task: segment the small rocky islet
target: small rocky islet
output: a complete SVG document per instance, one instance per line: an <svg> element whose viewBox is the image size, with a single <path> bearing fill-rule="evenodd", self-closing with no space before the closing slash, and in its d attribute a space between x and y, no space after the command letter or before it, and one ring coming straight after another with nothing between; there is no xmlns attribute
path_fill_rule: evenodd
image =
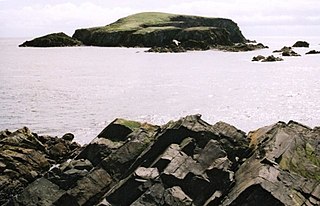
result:
<svg viewBox="0 0 320 206"><path fill-rule="evenodd" d="M155 12L144 12L125 17L120 19L115 22L105 26L89 28L77 29L71 38L63 33L64 38L60 38L62 33L51 34L28 41L19 46L43 47L66 46L76 46L80 45L91 46L114 47L150 47L149 52L183 52L193 50L203 50L216 49L235 52L242 51L250 51L258 49L267 48L266 46L248 41L243 35L238 26L235 22L229 19L221 18L212 18L197 16L184 15Z"/></svg>
<svg viewBox="0 0 320 206"><path fill-rule="evenodd" d="M13 132L5 131L0 132L0 205L57 205L61 206L96 205L125 205L180 205L209 206L244 205L248 206L261 205L273 206L284 205L320 205L320 127L311 128L293 121L286 123L280 122L246 133L227 123L221 122L211 125L201 119L201 115L191 115L161 126L122 119L116 119L111 123L95 138L87 145L81 146L73 141L74 136L69 133L60 138L38 135L25 128Z"/></svg>
<svg viewBox="0 0 320 206"><path fill-rule="evenodd" d="M83 45L81 41L72 38L62 32L58 33L54 33L50 34L28 41L27 41L22 44L18 46L20 47L64 47L79 46Z"/></svg>

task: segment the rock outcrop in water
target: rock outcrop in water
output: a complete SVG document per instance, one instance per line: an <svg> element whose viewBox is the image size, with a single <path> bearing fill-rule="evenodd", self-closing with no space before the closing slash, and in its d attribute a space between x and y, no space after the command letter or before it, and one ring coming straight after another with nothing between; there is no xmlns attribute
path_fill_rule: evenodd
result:
<svg viewBox="0 0 320 206"><path fill-rule="evenodd" d="M309 47L309 43L305 41L298 41L291 47Z"/></svg>
<svg viewBox="0 0 320 206"><path fill-rule="evenodd" d="M257 55L259 56L254 56L252 59L252 61L257 61L266 62L270 62L283 61L283 59L279 57L276 57L272 55L266 57L262 55Z"/></svg>
<svg viewBox="0 0 320 206"><path fill-rule="evenodd" d="M39 46L43 47L60 46L76 46L82 44L90 46L119 47L151 47L150 52L184 52L188 50L198 50L219 49L227 51L251 51L257 49L268 48L261 44L253 44L248 42L241 32L237 24L230 19L218 18L210 18L197 16L181 15L156 12L145 12L128 16L106 26L81 29L76 30L72 38L62 33L52 34L26 42L19 46Z"/></svg>
<svg viewBox="0 0 320 206"><path fill-rule="evenodd" d="M310 51L306 53L306 55L311 54L320 54L320 51L312 50L310 50Z"/></svg>
<svg viewBox="0 0 320 206"><path fill-rule="evenodd" d="M169 45L175 40L184 44L191 44L191 42L196 42L208 45L231 45L234 43L244 43L246 41L239 28L232 20L220 18L209 18L196 16L180 15L155 12L147 12L131 15L121 19L107 26L84 29L79 29L75 31L73 38L80 40L86 45L103 46L116 47L120 46L131 47L161 47Z"/></svg>
<svg viewBox="0 0 320 206"><path fill-rule="evenodd" d="M31 168L38 174L34 178L26 182L21 189L10 195L2 196L0 204L9 205L158 205L250 205L320 205L320 146L319 142L320 130L319 126L313 129L292 121L288 123L279 122L273 125L261 128L248 134L226 123L221 122L211 125L202 120L199 115L184 117L177 121L171 121L165 125L158 126L121 119L117 119L109 125L89 144L83 147L81 151L76 146L77 156L71 155L67 162L64 155L57 161L52 162L46 160L51 158L44 145L43 166ZM11 133L3 132L1 138L1 147L0 154L2 171L11 170L13 166L3 159L13 159L15 165L24 164L23 155L11 155L17 152L21 153L20 149L12 150L12 145L4 141L8 136L15 139L28 139L29 135L19 132ZM31 144L27 141L19 141L14 144L31 151L38 143ZM1 195L9 194L2 179L0 189ZM14 181L18 179L6 173L7 181ZM38 137L32 134L30 141L37 142ZM67 141L60 139L56 141Z"/></svg>
<svg viewBox="0 0 320 206"><path fill-rule="evenodd" d="M51 34L36 38L30 41L27 41L20 45L18 46L21 47L60 47L79 46L83 44L79 41L70 37L64 33L60 32L61 33L55 33Z"/></svg>
<svg viewBox="0 0 320 206"><path fill-rule="evenodd" d="M301 55L295 52L292 48L293 47L289 47L285 46L279 50L276 50L272 52L275 53L281 53L282 56L301 56Z"/></svg>

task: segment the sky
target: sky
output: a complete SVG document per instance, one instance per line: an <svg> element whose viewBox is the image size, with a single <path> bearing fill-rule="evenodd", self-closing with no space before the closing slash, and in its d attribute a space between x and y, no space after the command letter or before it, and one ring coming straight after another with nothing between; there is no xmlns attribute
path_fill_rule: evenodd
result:
<svg viewBox="0 0 320 206"><path fill-rule="evenodd" d="M71 36L75 29L107 25L122 17L139 12L150 11L155 11L180 14L186 14L213 17L218 17L229 18L236 22L246 37L265 36L320 36L320 0L214 0L163 0L159 1L143 0L68 0L64 1L60 0L0 0L0 37L34 37L56 32L64 32Z"/></svg>

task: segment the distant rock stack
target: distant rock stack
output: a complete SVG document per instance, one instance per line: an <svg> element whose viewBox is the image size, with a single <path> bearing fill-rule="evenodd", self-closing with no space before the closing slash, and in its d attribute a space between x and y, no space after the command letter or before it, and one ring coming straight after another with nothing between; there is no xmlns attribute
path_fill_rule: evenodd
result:
<svg viewBox="0 0 320 206"><path fill-rule="evenodd" d="M211 125L202 120L200 115L193 115L159 126L121 119L117 119L110 124L89 144L80 149L75 143L71 143L72 135L66 134L63 139L38 136L25 129L12 133L5 131L0 134L1 179L0 192L2 205L131 205L192 205L196 206L229 205L271 205L320 205L320 150L319 145L320 127L312 129L293 121L287 123L279 122L273 125L261 128L248 134L222 121ZM12 187L18 179L22 184Z"/></svg>
<svg viewBox="0 0 320 206"><path fill-rule="evenodd" d="M19 47L62 47L79 46L83 44L79 41L70 37L64 33L60 32L61 33L55 33L47 35L38 38L32 39L34 40L24 42L23 44L19 45Z"/></svg>

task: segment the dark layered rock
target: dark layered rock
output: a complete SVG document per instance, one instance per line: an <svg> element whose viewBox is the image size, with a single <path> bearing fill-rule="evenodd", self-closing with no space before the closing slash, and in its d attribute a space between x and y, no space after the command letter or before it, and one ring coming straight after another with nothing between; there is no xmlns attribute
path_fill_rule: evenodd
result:
<svg viewBox="0 0 320 206"><path fill-rule="evenodd" d="M74 39L64 33L60 32L62 33L55 33L51 34L36 38L32 40L24 42L23 44L19 45L19 47L63 47L78 46L82 45L81 41Z"/></svg>
<svg viewBox="0 0 320 206"><path fill-rule="evenodd" d="M11 198L3 197L2 204L9 201L8 205L131 205L136 206L147 205L191 205L195 206L230 205L319 205L320 201L320 152L319 141L320 131L319 126L313 129L292 121L288 123L279 122L273 125L261 128L248 134L226 123L221 122L211 125L201 119L201 115L191 115L176 121L172 121L162 126L158 126L121 119L117 119L105 128L90 144L85 146L78 155L55 165L48 170L48 165L44 169L45 173L36 177ZM29 138L31 142L21 142L26 147L44 145L45 151L47 146ZM12 135L9 131L5 131L0 134L5 137ZM7 170L6 163L0 167ZM64 139L58 140L69 142Z"/></svg>
<svg viewBox="0 0 320 206"><path fill-rule="evenodd" d="M320 54L320 51L312 50L310 50L310 51L306 53L306 55L311 54Z"/></svg>
<svg viewBox="0 0 320 206"><path fill-rule="evenodd" d="M8 131L1 132L0 137L0 205L2 205L14 196L22 191L25 187L48 171L52 165L64 162L68 159L74 157L79 153L80 145L70 141L66 141L61 138L45 136L39 136L33 133L27 128L23 128L12 133Z"/></svg>
<svg viewBox="0 0 320 206"><path fill-rule="evenodd" d="M309 47L309 43L305 41L298 41L291 47Z"/></svg>
<svg viewBox="0 0 320 206"><path fill-rule="evenodd" d="M254 152L252 156L243 164L235 174L236 183L221 205L254 205L260 202L264 205L318 205L320 202L320 164L319 160L320 150L318 142L319 140L319 128L312 129L298 123L292 121L287 124L280 122L274 125L262 128L250 133L247 137L251 140L250 145Z"/></svg>

